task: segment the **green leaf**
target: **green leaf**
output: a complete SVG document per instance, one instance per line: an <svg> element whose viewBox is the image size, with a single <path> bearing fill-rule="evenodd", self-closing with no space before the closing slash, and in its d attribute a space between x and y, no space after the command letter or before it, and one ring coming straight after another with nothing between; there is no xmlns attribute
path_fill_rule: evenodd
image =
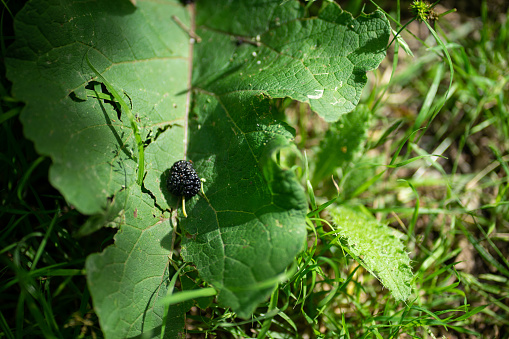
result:
<svg viewBox="0 0 509 339"><path fill-rule="evenodd" d="M183 126L185 121L186 83L188 64L188 36L170 19L172 15L178 15L184 23L189 16L177 0L159 3L140 2L136 8L128 1L116 0L85 3L78 1L41 0L29 2L16 16L15 25L17 39L9 49L6 60L7 76L13 83L13 95L27 104L20 115L26 137L33 140L39 153L49 155L53 162L50 172L50 181L64 195L68 202L85 214L103 213L108 206L108 199L122 189L131 187L136 178L138 159L137 147L131 123L124 109L118 113L112 103L84 96L84 87L93 85L96 74L88 65L86 59L87 53L91 64L132 107L132 112L137 118L142 140L155 139L159 129L177 125ZM181 140L177 143L183 149Z"/></svg>
<svg viewBox="0 0 509 339"><path fill-rule="evenodd" d="M16 40L9 49L6 61L8 77L13 81L13 95L27 103L20 116L27 137L33 140L38 152L49 155L53 161L49 179L80 212L93 215L80 231L80 235L87 234L106 224L120 227L113 246L87 259L87 280L103 332L107 338L121 338L146 334L150 337L159 337L163 325L164 307L157 302L166 292L168 280L168 256L171 247L169 239L172 229L161 209L155 207L152 195L141 193L141 187L135 183L138 163L135 138L131 123L125 108L118 110L114 102L86 96L92 90L102 90L99 96L111 98L111 91L102 86L106 80L127 105L131 105L142 138L147 144L150 177L163 172L176 160L183 158L186 92L187 69L189 64L188 35L169 18L176 14L186 23L189 17L177 0L162 3L140 2L136 8L127 1L105 1L86 3L75 1L38 0L28 3L15 19ZM180 305L171 305L169 310L165 333L170 337L176 337L183 327L184 308ZM86 61L87 54L92 66L101 74L99 78ZM166 150L162 155L156 149Z"/></svg>
<svg viewBox="0 0 509 339"><path fill-rule="evenodd" d="M320 145L317 157L313 179L313 184L316 184L325 178L330 178L336 169L349 163L361 150L367 137L367 133L371 116L371 112L368 107L363 105L356 108L352 114L342 116L340 120L330 125L330 127Z"/></svg>
<svg viewBox="0 0 509 339"><path fill-rule="evenodd" d="M115 245L109 247L100 254L92 254L87 258L86 269L88 285L93 298L95 311L98 315L102 330L107 338L124 338L136 336L143 333L148 337L159 337L163 322L164 306L159 303L166 295L170 279L174 272L173 268L168 266L168 256L171 251L171 234L172 228L167 215L161 215L161 211L154 207L152 198L147 194L143 193L133 185L126 200L125 220L121 228L115 236ZM170 305L166 327L166 336L174 338L183 331L185 307L181 304Z"/></svg>
<svg viewBox="0 0 509 339"><path fill-rule="evenodd" d="M370 215L345 207L330 208L330 212L334 223L336 225L338 234L347 241L350 251L358 262L381 282L384 286L390 290L395 299L403 301L407 299L411 292L411 283L413 276L408 255L395 230L385 225L381 224Z"/></svg>
<svg viewBox="0 0 509 339"><path fill-rule="evenodd" d="M309 103L312 109L327 121L337 121L342 114L352 111L359 101L362 90L367 81L366 72L376 68L385 56L390 30L387 20L380 11L369 15L362 15L355 19L348 13L343 11L334 3L326 3L317 17L307 18L301 12L298 2L293 1L282 4L279 0L265 1L240 1L230 2L202 1L197 4L197 32L203 42L195 47L195 60L201 60L194 66L193 85L219 95L233 91L244 92L262 92L272 97L287 97Z"/></svg>
<svg viewBox="0 0 509 339"><path fill-rule="evenodd" d="M293 139L283 125L273 119L266 99L288 97L310 103L312 108L328 121L336 120L343 114L352 110L357 103L366 80L365 72L376 67L385 55L389 32L386 18L379 13L354 19L335 5L325 6L318 17L306 18L298 2L262 1L238 1L227 3L211 1L201 1L196 4L197 20L196 33L202 41L194 46L193 85L195 89L189 151L189 156L196 164L196 169L206 180L204 186L206 197L192 200L190 217L182 221L182 227L193 236L183 245L182 254L186 260L194 263L203 278L219 290L218 301L224 305L231 307L242 317L248 317L259 302L268 296L277 281L275 277L281 273L301 249L305 235L305 198L302 189L292 173L280 170L271 158L273 153Z"/></svg>
<svg viewBox="0 0 509 339"><path fill-rule="evenodd" d="M292 137L286 126L271 119L269 102L263 95L255 96L244 93L235 93L218 96L196 92L190 138L189 155L195 163L195 168L206 181L203 185L205 196L191 199L188 205L189 216L181 221L182 227L194 236L183 244L182 253L185 260L194 263L203 278L219 290L218 301L224 305L231 307L242 317L248 317L257 305L267 297L278 282L277 278L303 248L306 236L305 217L307 206L304 191L292 172L283 170L273 161L272 156L275 151L288 144Z"/></svg>

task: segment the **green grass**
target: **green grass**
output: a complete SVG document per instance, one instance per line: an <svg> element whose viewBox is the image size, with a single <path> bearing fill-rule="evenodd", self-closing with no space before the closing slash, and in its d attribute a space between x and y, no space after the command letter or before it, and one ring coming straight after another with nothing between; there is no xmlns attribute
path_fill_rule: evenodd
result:
<svg viewBox="0 0 509 339"><path fill-rule="evenodd" d="M66 204L63 198L48 184L47 177L49 159L39 157L35 152L31 143L22 137L20 124L15 117L2 123L1 130L3 150L1 158L2 164L2 182L0 216L2 227L0 238L1 281L0 294L2 302L0 307L2 332L9 338L16 338L28 336L41 337L70 337L78 335L81 326L71 325L73 320L90 316L90 298L83 273L85 255L95 247L99 251L101 247L91 243L91 239L85 241L86 247L71 236L76 226L83 222L84 218Z"/></svg>
<svg viewBox="0 0 509 339"><path fill-rule="evenodd" d="M509 264L508 260L509 180L509 106L507 98L509 86L509 11L502 22L484 0L476 19L461 13L449 13L433 26L450 55L450 63L423 23L415 22L407 27L423 42L404 32L402 37L411 47L415 57L405 56L401 45L391 47L389 55L380 69L372 75L363 99L376 118L363 153L360 157L338 169L334 175L340 194L330 178L310 187L310 211L308 221L308 248L297 259L288 277L248 321L241 320L228 310L220 307L208 296L200 297L187 316L187 333L189 337L361 338L509 338ZM86 219L72 208L47 181L50 160L39 156L30 141L24 139L18 115L23 106L9 95L9 84L3 79L0 125L0 200L0 261L0 336L6 338L39 337L55 338L102 337L98 321L94 313L83 270L85 257L110 245L115 230L103 229L91 236L78 239L73 236ZM327 207L315 214L311 210L332 200L342 204L366 206L381 222L386 222L399 231L412 260L415 275L413 296L406 303L396 302L377 280L349 256L345 240L336 236ZM303 105L290 105L286 113L292 125L297 127L298 143L311 168L320 141L325 133L323 126L315 123L317 117ZM305 165L287 157L287 161L298 167L304 187L310 175ZM199 283L192 268L187 266L184 271ZM4 11L4 27L9 24L9 13ZM396 21L401 14L387 10ZM351 8L359 8L359 1L352 1ZM1 46L11 42L5 34ZM455 72L450 86L451 65ZM401 51L394 59L394 47Z"/></svg>

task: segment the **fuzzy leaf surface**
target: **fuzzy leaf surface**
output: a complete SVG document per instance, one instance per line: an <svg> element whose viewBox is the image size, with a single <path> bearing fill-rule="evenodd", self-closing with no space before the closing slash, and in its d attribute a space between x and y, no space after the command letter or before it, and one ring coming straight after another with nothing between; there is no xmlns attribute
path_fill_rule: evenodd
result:
<svg viewBox="0 0 509 339"><path fill-rule="evenodd" d="M243 318L247 318L259 303L265 300L277 283L277 278L303 248L306 235L305 225L306 201L303 189L290 170L281 170L271 157L277 150L289 144L293 137L289 127L272 119L270 102L262 95L257 96L235 93L218 96L198 91L195 96L195 105L189 154L196 164L196 169L207 181L203 184L205 196L190 200L190 212L188 217L181 220L182 227L194 236L183 244L182 254L185 260L194 263L203 278L219 290L218 300L221 304L231 307Z"/></svg>
<svg viewBox="0 0 509 339"><path fill-rule="evenodd" d="M94 301L94 308L99 318L102 330L107 338L125 338L138 336L142 333L149 338L160 338L163 322L164 308L157 302L167 294L168 283L175 271L168 267L168 257L171 251L171 225L167 216L163 215L153 204L153 200L148 194L140 192L136 184L129 192L129 196L125 196L125 209L122 226L115 236L115 244L106 248L102 253L89 255L86 262L87 282ZM170 305L166 326L165 337L174 338L183 332L185 308L182 304Z"/></svg>
<svg viewBox="0 0 509 339"><path fill-rule="evenodd" d="M165 337L175 337L183 330L185 309L179 305L171 305L167 323L163 323L164 310L157 301L166 294L169 272L167 267L172 227L168 221L168 215L154 205L153 195L143 193L135 182L138 162L136 148L129 119L111 100L98 100L97 95L109 95L85 60L87 56L94 67L132 106L142 137L147 144L147 167L154 182L175 160L183 159L187 69L190 63L188 37L177 24L169 19L173 15L179 16L184 24L190 17L179 1L152 2L139 0L136 7L124 0L95 1L35 0L28 3L15 19L16 40L8 51L7 75L13 82L13 95L27 103L20 117L27 137L33 140L38 151L51 157L50 181L79 211L93 216L81 230L83 235L92 232L103 224L108 223L121 228L115 237L115 244L100 254L90 255L86 260L87 278L95 309L106 338L122 338L139 336L160 337L162 326L166 324Z"/></svg>
<svg viewBox="0 0 509 339"><path fill-rule="evenodd" d="M346 240L350 249L358 261L387 288L390 290L395 299L403 301L408 298L412 290L411 283L413 276L410 264L410 259L403 244L398 238L395 230L386 225L380 223L371 216L356 210L344 207L340 207L330 210L334 224L340 236Z"/></svg>
<svg viewBox="0 0 509 339"><path fill-rule="evenodd" d="M83 2L67 0L39 0L30 2L17 16L15 22L16 40L9 50L6 61L8 78L13 82L13 94L27 104L20 115L26 137L33 140L39 153L49 155L53 162L50 172L50 181L64 195L68 202L85 214L102 213L107 207L108 199L123 188L130 188L135 180L138 162L137 149L129 119L112 104L90 96L95 75L86 62L87 55L92 64L132 106L133 114L137 115L142 138L154 141L159 129L184 124L185 113L187 68L189 64L188 51L188 37L170 17L177 14L185 22L188 14L178 1L154 2L140 2L136 8L129 1L119 0ZM178 157L183 157L182 138Z"/></svg>
<svg viewBox="0 0 509 339"><path fill-rule="evenodd" d="M219 95L232 92L262 92L272 97L289 97L310 104L311 108L327 121L337 121L340 116L353 110L359 101L361 93L367 81L366 72L376 68L385 56L390 30L387 20L381 12L375 12L369 15L364 14L354 19L350 13L342 11L335 3L325 3L317 17L306 17L297 1L224 1L226 2L202 1L197 4L197 32L204 42L197 45L194 57L203 62L196 64L193 76L193 85Z"/></svg>

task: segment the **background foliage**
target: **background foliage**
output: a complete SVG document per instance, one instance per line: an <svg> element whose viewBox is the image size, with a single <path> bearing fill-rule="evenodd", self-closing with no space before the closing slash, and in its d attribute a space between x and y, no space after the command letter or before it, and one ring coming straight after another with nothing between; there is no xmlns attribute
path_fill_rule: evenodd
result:
<svg viewBox="0 0 509 339"><path fill-rule="evenodd" d="M129 19L133 8L127 1L118 6L102 2L95 17L85 14L88 8L74 8L69 20L57 25L74 25L55 39L63 42L56 55L46 30L36 31L28 18L22 34L45 37L25 50L12 42L12 17L22 6L13 2L4 7L3 56L7 46L21 54L23 62L13 65L12 55L6 65L19 71L8 77L47 83L42 87L14 87L2 76L2 169L1 250L3 263L1 325L6 337L31 335L53 337L85 336L102 333L125 337L122 327L110 328L106 324L118 324L118 316L128 320L133 335L169 317L171 326L153 329L171 337L185 324L187 335L242 336L372 336L397 337L404 334L417 336L502 337L507 333L507 191L507 19L494 14L507 12L484 1L478 11L450 13L434 27L448 47L454 71L453 87L448 87L451 72L439 48L430 48L436 44L423 23L414 22L406 28L418 36L405 35L392 46L380 70L371 79L357 109L332 126L324 123L305 105L285 100L267 101L264 96L245 97L223 91L226 85L239 84L238 77L259 73L259 61L272 60L256 44L234 35L224 42L215 33L196 30L201 39L208 39L194 52L209 57L191 81L204 92L195 92L189 136L182 132L187 121L182 115L168 116L186 105L186 69L187 48L168 47L162 39L150 41L151 50L143 38L152 34L149 16L164 17L165 29L185 45L189 39L170 16L178 16L189 28L191 24L180 3L165 12L149 3L138 3L147 16L138 18L149 31L136 31L136 20L125 26L132 30L120 32L118 21L109 14L114 10L123 11ZM192 220L213 212L225 219L245 220L246 229L252 230L251 218L238 218L238 211L250 211L264 225L263 215L251 202L243 206L233 192L247 190L251 184L269 196L281 191L282 198L268 210L276 230L280 221L303 230L292 218L305 219L294 212L279 218L277 206L307 212L301 187L308 188L308 246L285 276L261 286L272 298L255 310L252 320L245 322L223 306L229 303L220 294L216 302L204 292L202 278L221 290L215 271L202 276L208 265L199 255L213 249L214 232L204 232L196 238ZM405 304L396 301L351 258L356 257L370 272L368 254L354 251L348 235L339 236L344 212L335 217L336 204L347 206L362 205L379 220L368 223L394 226L410 254L415 275L413 297ZM164 209L179 202L164 192L164 168L185 154L187 141L174 148L163 146L190 139L188 152L208 181L204 185L206 195L189 202L190 217L180 224L182 232L170 232L175 222ZM139 154L130 121L116 103L122 100L132 109L144 141L147 175L141 190L135 185ZM72 61L85 47L72 41L85 41L100 50L112 51L106 57L88 52L90 62L119 93L116 98L83 59ZM239 60L250 58L250 63L223 60L225 77L215 80L218 68L212 61L216 49L222 58L227 47L241 52ZM231 163L232 156L246 154L246 145L265 146L252 156L260 166L239 176L239 171L249 160ZM41 6L33 0L29 18L40 15L42 24L51 23L63 6ZM196 22L218 30L242 32L242 21L231 20L222 28L220 17L205 16ZM394 29L405 11L379 2L392 20ZM81 120L69 120L73 112L92 121L75 137L72 127ZM76 152L70 139L78 145L97 140L98 153ZM90 25L111 34L112 39L96 39L92 31L73 29ZM141 297L153 303L145 319L135 319L145 304L130 301ZM248 122L233 113L246 111L271 113ZM115 233L115 246L87 260L88 289L85 283L85 256L105 249ZM240 210L217 214L225 197L236 203ZM198 293L184 302L170 298L175 289ZM195 263L202 277L171 250L181 243L184 257ZM301 95L283 94L313 104L315 87ZM37 154L22 134L18 117L23 121L26 135L36 140ZM75 239L72 235L91 232L104 224L122 229L101 228L92 236ZM280 273L287 263L277 262L260 270L264 275L277 265ZM47 183L48 171L52 182L74 206L70 205ZM234 148L219 149L221 137L233 141ZM260 234L237 236L233 231L230 240L256 239ZM126 33L140 37L133 42L113 38ZM291 258L302 248L296 241L286 258ZM414 59L402 53L403 42L415 53ZM159 58L167 57L176 64L165 69ZM27 116L41 117L27 131ZM343 8L356 12L359 3L350 1ZM68 68L52 68L52 64L67 59ZM106 157L90 170L86 162L100 160L99 154ZM82 194L100 186L101 196ZM263 85L265 77L254 77L251 85ZM174 96L163 95L167 86L175 87ZM138 282L150 277L153 290ZM265 94L278 98L278 91L268 88ZM61 84L65 77L75 78L77 83ZM79 212L99 213L86 220ZM246 294L233 291L230 301ZM94 285L102 279L109 279L110 285ZM110 309L113 299L125 303ZM239 131L253 138L235 138ZM294 141L300 150L285 148ZM141 60L134 69L128 60ZM42 57L36 59L29 51L38 51ZM274 184L281 182L293 183L282 188ZM141 81L149 73L155 81ZM52 153L52 161L38 154ZM269 286L279 281L279 288L273 291ZM44 112L60 113L48 119ZM53 137L44 137L48 125ZM293 14L297 15L303 7L295 6ZM64 150L56 157L50 150ZM211 167L209 159L223 167ZM94 312L89 292L94 293ZM103 116L89 114L101 109ZM229 288L244 284L236 280ZM268 253L262 249L253 258ZM102 318L100 331L96 315ZM230 171L226 178L216 175ZM437 7L438 14L448 8Z"/></svg>

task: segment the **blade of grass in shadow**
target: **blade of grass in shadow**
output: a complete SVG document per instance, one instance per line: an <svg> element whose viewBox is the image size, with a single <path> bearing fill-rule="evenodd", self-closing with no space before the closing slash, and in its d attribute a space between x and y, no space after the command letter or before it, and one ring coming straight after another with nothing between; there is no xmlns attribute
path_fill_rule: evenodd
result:
<svg viewBox="0 0 509 339"><path fill-rule="evenodd" d="M0 125L11 118L19 114L21 110L21 107L16 107L0 115Z"/></svg>
<svg viewBox="0 0 509 339"><path fill-rule="evenodd" d="M8 324L2 312L0 312L0 327L2 330L4 335L9 339L14 339L15 337Z"/></svg>

